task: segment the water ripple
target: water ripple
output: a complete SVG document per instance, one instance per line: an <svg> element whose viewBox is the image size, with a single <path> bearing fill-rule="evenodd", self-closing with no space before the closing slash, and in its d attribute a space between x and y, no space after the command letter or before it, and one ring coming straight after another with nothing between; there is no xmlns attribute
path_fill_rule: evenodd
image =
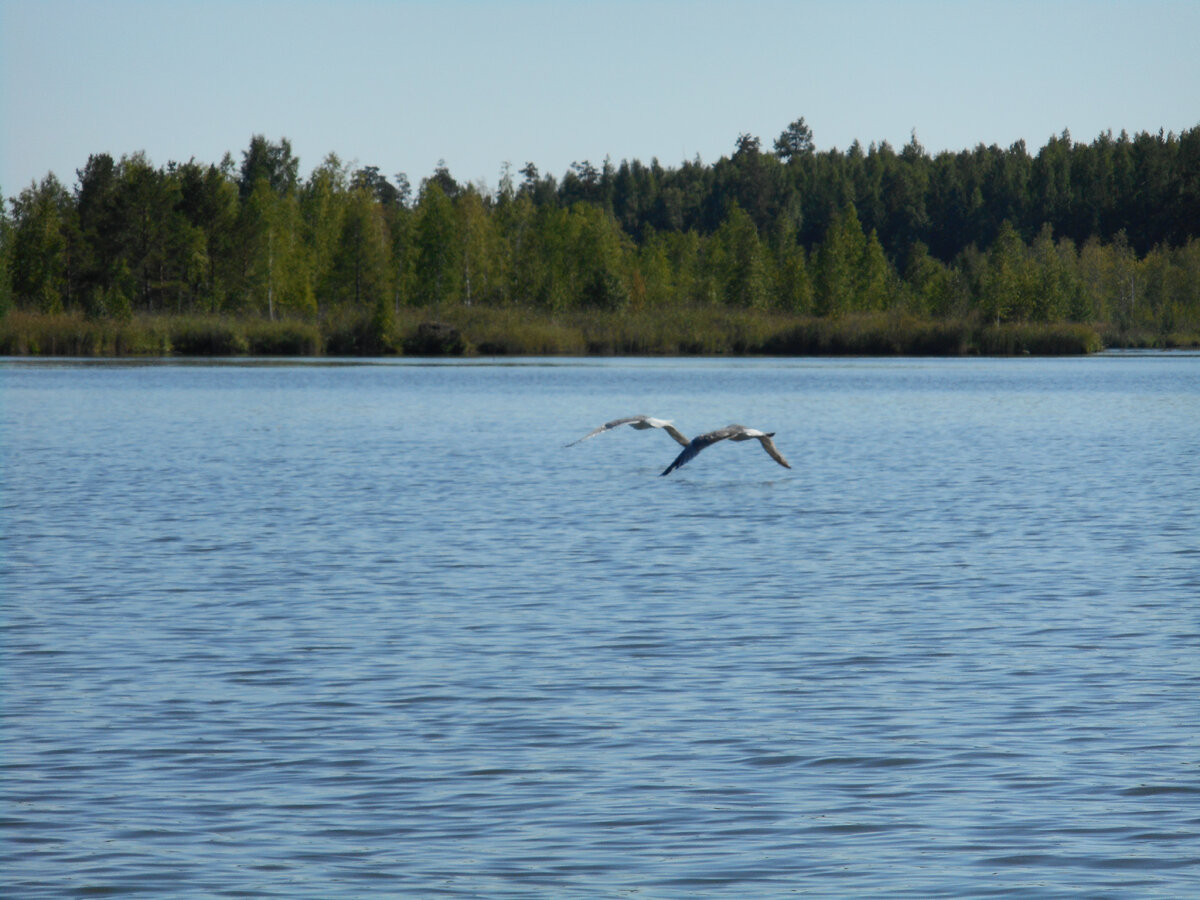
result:
<svg viewBox="0 0 1200 900"><path fill-rule="evenodd" d="M0 627L5 753L0 757L2 892L11 896L592 898L597 896L1176 897L1200 895L1198 555L1200 388L1196 357L1049 361L621 361L583 366L0 366L4 452ZM570 434L532 443L524 433L645 408L700 426L712 418L770 423L796 469L781 475L743 445L720 446L669 479L657 478L672 445L635 432L562 450ZM468 421L477 438L446 446Z"/></svg>

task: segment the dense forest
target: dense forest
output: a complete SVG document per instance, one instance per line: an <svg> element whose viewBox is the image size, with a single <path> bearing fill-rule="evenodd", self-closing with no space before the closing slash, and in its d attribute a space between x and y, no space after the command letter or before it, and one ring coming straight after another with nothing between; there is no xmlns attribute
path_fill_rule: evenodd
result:
<svg viewBox="0 0 1200 900"><path fill-rule="evenodd" d="M730 155L711 163L577 162L558 179L527 162L518 172L505 164L496 189L458 182L442 164L414 190L404 173L387 176L374 166L350 167L332 153L304 178L289 141L254 136L239 160L154 164L142 154L90 156L69 189L54 173L20 191L0 216L0 351L48 352L27 334L50 321L113 324L163 319L197 322L277 322L302 335L303 352L420 351L417 328L430 349L692 352L818 351L833 329L920 326L916 350L987 351L972 337L989 328L1033 335L1041 325L1089 330L1109 345L1183 346L1200 340L1200 126L1178 134L1102 134L1087 145L1062 132L1032 155L1023 142L931 155L914 138L898 151L887 143L818 152L803 118L789 125L767 150L758 137L740 135ZM521 330L597 328L602 320L615 341L521 341ZM663 333L698 323L735 339L670 341ZM186 349L177 329L151 339L151 350ZM948 348L929 341L952 325ZM657 328L659 340L633 333Z"/></svg>

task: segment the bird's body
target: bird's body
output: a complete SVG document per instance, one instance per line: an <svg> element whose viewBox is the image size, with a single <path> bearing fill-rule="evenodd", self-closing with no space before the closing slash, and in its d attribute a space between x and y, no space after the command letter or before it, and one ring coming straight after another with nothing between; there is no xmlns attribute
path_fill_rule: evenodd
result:
<svg viewBox="0 0 1200 900"><path fill-rule="evenodd" d="M626 424L638 430L644 430L654 428L660 428L664 430L677 442L686 448L689 444L689 439L675 428L670 421L643 415L638 415L613 420L598 427L581 438L564 446L573 446L598 434Z"/></svg>
<svg viewBox="0 0 1200 900"><path fill-rule="evenodd" d="M779 452L772 440L774 433L767 433L738 424L732 424L719 429L693 438L671 464L660 475L665 476L691 460L702 450L720 441L728 439L737 442L755 439L760 442L764 449L779 465L791 469L790 465Z"/></svg>

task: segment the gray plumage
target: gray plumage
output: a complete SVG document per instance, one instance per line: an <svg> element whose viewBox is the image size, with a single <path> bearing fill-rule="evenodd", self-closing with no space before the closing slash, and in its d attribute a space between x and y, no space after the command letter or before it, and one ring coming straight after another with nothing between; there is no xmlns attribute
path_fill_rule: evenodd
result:
<svg viewBox="0 0 1200 900"><path fill-rule="evenodd" d="M664 430L677 442L685 447L689 445L689 439L675 428L670 421L643 415L638 415L613 420L602 425L577 440L565 445L569 447L588 439L598 434L626 424L631 425L634 429L643 430L654 428L660 428Z"/></svg>
<svg viewBox="0 0 1200 900"><path fill-rule="evenodd" d="M738 424L732 424L719 429L693 438L671 464L660 475L665 476L694 458L699 452L717 442L728 439L737 442L756 439L760 442L764 449L779 465L791 469L790 465L779 452L772 440L774 433L767 433Z"/></svg>

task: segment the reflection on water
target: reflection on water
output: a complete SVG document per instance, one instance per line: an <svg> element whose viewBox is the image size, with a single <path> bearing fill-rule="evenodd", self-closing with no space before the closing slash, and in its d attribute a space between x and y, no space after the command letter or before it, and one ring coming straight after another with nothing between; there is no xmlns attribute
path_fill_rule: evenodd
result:
<svg viewBox="0 0 1200 900"><path fill-rule="evenodd" d="M1200 720L1200 357L1162 356L1057 360L686 360L356 365L0 364L0 438L3 450L2 615L5 895L594 897L599 896L1184 896L1200 894L1200 789L1194 724ZM563 449L600 422L633 412L664 416L692 434L737 421L772 431L794 470L782 470L754 443L716 445L667 479L657 477L679 448L663 431L618 430Z"/></svg>

